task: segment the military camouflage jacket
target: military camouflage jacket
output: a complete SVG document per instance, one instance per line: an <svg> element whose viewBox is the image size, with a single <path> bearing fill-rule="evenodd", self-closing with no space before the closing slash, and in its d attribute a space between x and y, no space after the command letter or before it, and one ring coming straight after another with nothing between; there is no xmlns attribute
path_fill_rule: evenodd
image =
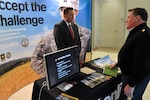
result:
<svg viewBox="0 0 150 100"><path fill-rule="evenodd" d="M49 33L44 36L43 37L36 47L33 53L33 56L31 58L31 66L34 71L42 77L45 77L46 75L44 64L43 55L57 50L57 48L54 37L53 32L53 31L52 29ZM81 43L81 47L80 58L80 62L84 62L85 58L85 54L87 49L88 40L89 42L91 38L91 31L84 27L78 25L78 27Z"/></svg>

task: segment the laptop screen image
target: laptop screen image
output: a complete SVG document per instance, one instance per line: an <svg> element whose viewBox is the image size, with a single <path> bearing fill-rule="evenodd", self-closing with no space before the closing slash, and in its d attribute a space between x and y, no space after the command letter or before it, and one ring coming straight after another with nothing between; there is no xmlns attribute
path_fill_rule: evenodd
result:
<svg viewBox="0 0 150 100"><path fill-rule="evenodd" d="M55 52L49 53L44 55L45 66L46 70L46 77L48 89L49 90L55 87L68 80L72 77L79 73L80 71L79 61L79 57L78 50L77 51L78 46L71 46L73 47L64 48L66 49L59 50Z"/></svg>

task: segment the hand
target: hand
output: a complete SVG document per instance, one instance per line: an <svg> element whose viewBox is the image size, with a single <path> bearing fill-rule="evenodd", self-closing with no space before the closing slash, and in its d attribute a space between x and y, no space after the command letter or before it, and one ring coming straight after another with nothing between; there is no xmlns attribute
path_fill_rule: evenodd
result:
<svg viewBox="0 0 150 100"><path fill-rule="evenodd" d="M134 89L134 87L132 87L127 84L124 89L124 94L128 97L133 97Z"/></svg>
<svg viewBox="0 0 150 100"><path fill-rule="evenodd" d="M117 63L112 64L110 65L110 69L114 69L112 68L116 67Z"/></svg>
<svg viewBox="0 0 150 100"><path fill-rule="evenodd" d="M80 62L80 67L82 67L82 64L85 62Z"/></svg>

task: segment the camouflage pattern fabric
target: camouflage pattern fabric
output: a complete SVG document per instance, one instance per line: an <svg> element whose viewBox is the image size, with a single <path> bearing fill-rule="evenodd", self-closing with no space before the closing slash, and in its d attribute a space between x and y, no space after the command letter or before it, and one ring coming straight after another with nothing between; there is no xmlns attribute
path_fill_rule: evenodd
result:
<svg viewBox="0 0 150 100"><path fill-rule="evenodd" d="M43 55L48 53L53 52L57 50L57 48L54 37L53 32L53 31L52 29L49 33L44 36L43 37L36 47L33 53L33 56L31 58L31 66L34 71L39 75L42 77L45 77L46 75L44 64ZM81 47L80 58L80 62L83 62L84 64L85 58L85 54L87 50L88 41L91 39L91 31L84 27L78 25L78 28L81 41Z"/></svg>

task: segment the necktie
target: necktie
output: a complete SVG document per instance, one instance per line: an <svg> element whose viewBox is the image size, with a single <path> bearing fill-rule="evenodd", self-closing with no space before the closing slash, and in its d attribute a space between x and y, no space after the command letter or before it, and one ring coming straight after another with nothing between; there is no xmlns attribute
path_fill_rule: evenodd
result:
<svg viewBox="0 0 150 100"><path fill-rule="evenodd" d="M69 28L72 38L73 40L74 38L74 33L72 28L70 24L69 23Z"/></svg>

